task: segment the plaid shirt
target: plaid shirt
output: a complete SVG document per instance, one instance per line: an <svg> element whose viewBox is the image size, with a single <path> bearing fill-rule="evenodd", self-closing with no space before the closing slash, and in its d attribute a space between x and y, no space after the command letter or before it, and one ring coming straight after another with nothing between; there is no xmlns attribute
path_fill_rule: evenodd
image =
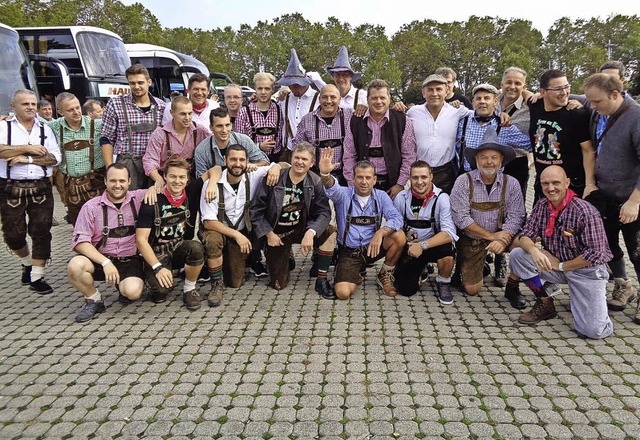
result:
<svg viewBox="0 0 640 440"><path fill-rule="evenodd" d="M304 141L309 142L317 148L319 147L319 142L323 140L328 140L341 139L340 146L335 147L333 159L334 163L342 163L343 145L346 132L350 130L350 121L354 111L350 109L340 109L334 118L330 127L320 115L321 110L319 107L317 110L304 116L299 125L293 144L295 146Z"/></svg>
<svg viewBox="0 0 640 440"><path fill-rule="evenodd" d="M81 140L91 141L90 134L91 118L88 116L82 116L81 127L77 130L73 130L63 117L54 120L46 123L53 131L59 144L62 154L63 159L60 166L63 173L73 177L77 177L86 175L92 170L104 168L105 164L103 159L99 142L101 135L102 120L99 119L94 121L94 129L93 144L90 148L93 148L94 154L94 160L93 167L89 160L90 154L89 147L78 151L64 151L64 144L72 141ZM64 139L60 139L60 127L63 127L63 135Z"/></svg>
<svg viewBox="0 0 640 440"><path fill-rule="evenodd" d="M149 94L152 103L151 108L147 113L143 112L135 103L131 94L126 94L124 98L126 109L126 114L131 125L135 125L141 123L154 123L155 128L147 132L132 132L130 140L125 120L125 108L121 97L117 96L110 99L106 105L103 117L102 136L108 138L113 146L113 154L126 154L130 153L136 156L143 156L152 133L157 126L161 125L163 115L166 104L162 101ZM155 114L155 122L153 117Z"/></svg>
<svg viewBox="0 0 640 440"><path fill-rule="evenodd" d="M154 131L150 137L148 145L142 160L144 170L146 175L150 175L153 170L162 171L169 156L169 150L166 142L168 133L171 155L176 155L189 160L194 159L194 153L197 145L208 137L208 130L203 125L191 123L187 130L184 141L180 141L179 137L173 125L173 118L165 126L159 127Z"/></svg>
<svg viewBox="0 0 640 440"><path fill-rule="evenodd" d="M542 246L562 262L569 261L581 256L593 266L603 264L609 261L613 256L609 248L606 233L599 213L591 204L575 196L570 203L561 211L557 220L551 237L545 236L545 230L550 214L548 200L544 198L538 201L523 228L521 235L528 237L534 242L539 236L542 240Z"/></svg>
<svg viewBox="0 0 640 440"><path fill-rule="evenodd" d="M500 127L498 134L498 142L503 145L507 145L515 148L531 152L531 147L529 135L521 132L517 127L513 125L508 127ZM488 127L491 126L498 130L500 122L498 118L492 119L488 124L482 125L473 117L469 117L466 129L465 138L466 148L477 148L481 141ZM457 155L460 156L461 152L460 142L463 134L464 118L458 123L457 142L458 147ZM472 170L465 157L464 162L464 170L468 171Z"/></svg>
<svg viewBox="0 0 640 440"><path fill-rule="evenodd" d="M271 101L266 118L262 112L254 101L247 106L240 109L236 118L234 126L234 131L247 135L258 145L265 140L275 140L276 144L271 153L276 153L282 150L282 144L281 140L284 127L284 118L280 115L278 105ZM273 135L260 135L256 133L254 138L254 130L263 127L275 128L277 132ZM253 120L254 126L250 124L248 112L250 112Z"/></svg>
<svg viewBox="0 0 640 440"><path fill-rule="evenodd" d="M478 170L470 171L473 185L473 202L500 202L502 190L506 178L507 189L505 196L505 202L504 213L505 217L503 226L501 230L510 232L514 235L518 233L525 220L526 214L521 190L518 181L514 178L499 172L489 194ZM499 210L483 211L472 209L470 205L470 198L469 181L467 175L463 174L457 178L450 196L452 217L455 224L466 236L476 239L481 238L463 231L474 222L489 232L498 232L498 224Z"/></svg>

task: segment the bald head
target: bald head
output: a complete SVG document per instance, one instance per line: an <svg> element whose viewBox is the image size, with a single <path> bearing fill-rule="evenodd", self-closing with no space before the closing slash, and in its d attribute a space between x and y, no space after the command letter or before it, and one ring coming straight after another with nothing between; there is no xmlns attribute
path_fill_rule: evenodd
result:
<svg viewBox="0 0 640 440"><path fill-rule="evenodd" d="M542 171L540 178L540 183L544 194L547 198L555 207L559 206L566 194L570 184L570 179L568 178L564 169L558 166L553 165L546 168Z"/></svg>
<svg viewBox="0 0 640 440"><path fill-rule="evenodd" d="M334 117L337 113L339 108L340 100L340 93L337 87L331 84L327 84L321 89L320 96L320 115L325 118L330 117Z"/></svg>

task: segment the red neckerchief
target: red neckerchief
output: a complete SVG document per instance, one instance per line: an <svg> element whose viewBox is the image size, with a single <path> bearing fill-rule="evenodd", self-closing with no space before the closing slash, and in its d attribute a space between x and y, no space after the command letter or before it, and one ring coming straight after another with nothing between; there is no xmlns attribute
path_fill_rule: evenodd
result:
<svg viewBox="0 0 640 440"><path fill-rule="evenodd" d="M432 183L429 191L426 195L422 195L418 194L411 188L411 192L412 196L418 199L423 200L422 207L423 208L427 205L430 199L430 198L434 196L433 185Z"/></svg>
<svg viewBox="0 0 640 440"><path fill-rule="evenodd" d="M175 196L171 195L167 188L166 184L163 189L163 193L166 197L168 201L172 206L177 208L182 206L184 202L186 199L186 192L184 189L181 195L177 198Z"/></svg>
<svg viewBox="0 0 640 440"><path fill-rule="evenodd" d="M204 111L207 105L207 101L205 100L203 104L200 106L196 106L192 104L193 112L200 114Z"/></svg>
<svg viewBox="0 0 640 440"><path fill-rule="evenodd" d="M545 232L546 237L552 237L556 221L560 213L569 203L577 194L570 189L567 189L567 193L558 207L559 208L555 208L551 202L552 201L547 200L548 205L550 212L549 220L546 227Z"/></svg>

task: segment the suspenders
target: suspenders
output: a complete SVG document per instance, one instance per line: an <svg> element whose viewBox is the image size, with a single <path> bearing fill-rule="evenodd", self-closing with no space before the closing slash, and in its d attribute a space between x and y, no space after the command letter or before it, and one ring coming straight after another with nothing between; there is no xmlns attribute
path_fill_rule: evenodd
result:
<svg viewBox="0 0 640 440"><path fill-rule="evenodd" d="M11 121L6 121L7 127L7 145L12 145L12 126ZM43 124L41 122L40 127L40 145L44 146L45 136L45 129ZM6 160L6 166L7 180L11 180L10 174L10 170L11 166L9 164ZM43 168L44 177L46 177L46 167L41 165L42 170Z"/></svg>
<svg viewBox="0 0 640 440"><path fill-rule="evenodd" d="M243 218L245 220L245 224L248 231L252 231L252 226L250 221L249 208L251 198L250 191L250 185L249 178L245 175L245 188L246 198L244 208L243 216L240 217L235 224L230 220L226 213L224 190L223 183L218 181L219 206L218 209L218 220L222 222L224 220L230 228L235 229L236 231Z"/></svg>

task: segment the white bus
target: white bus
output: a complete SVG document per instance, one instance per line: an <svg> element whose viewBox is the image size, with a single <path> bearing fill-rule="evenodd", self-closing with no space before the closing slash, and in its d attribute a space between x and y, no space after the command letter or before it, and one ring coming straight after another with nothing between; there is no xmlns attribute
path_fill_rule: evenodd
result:
<svg viewBox="0 0 640 440"><path fill-rule="evenodd" d="M6 115L10 110L10 104L12 95L16 90L23 89L30 89L37 93L36 80L27 55L19 40L18 33L10 27L0 23L0 115Z"/></svg>

